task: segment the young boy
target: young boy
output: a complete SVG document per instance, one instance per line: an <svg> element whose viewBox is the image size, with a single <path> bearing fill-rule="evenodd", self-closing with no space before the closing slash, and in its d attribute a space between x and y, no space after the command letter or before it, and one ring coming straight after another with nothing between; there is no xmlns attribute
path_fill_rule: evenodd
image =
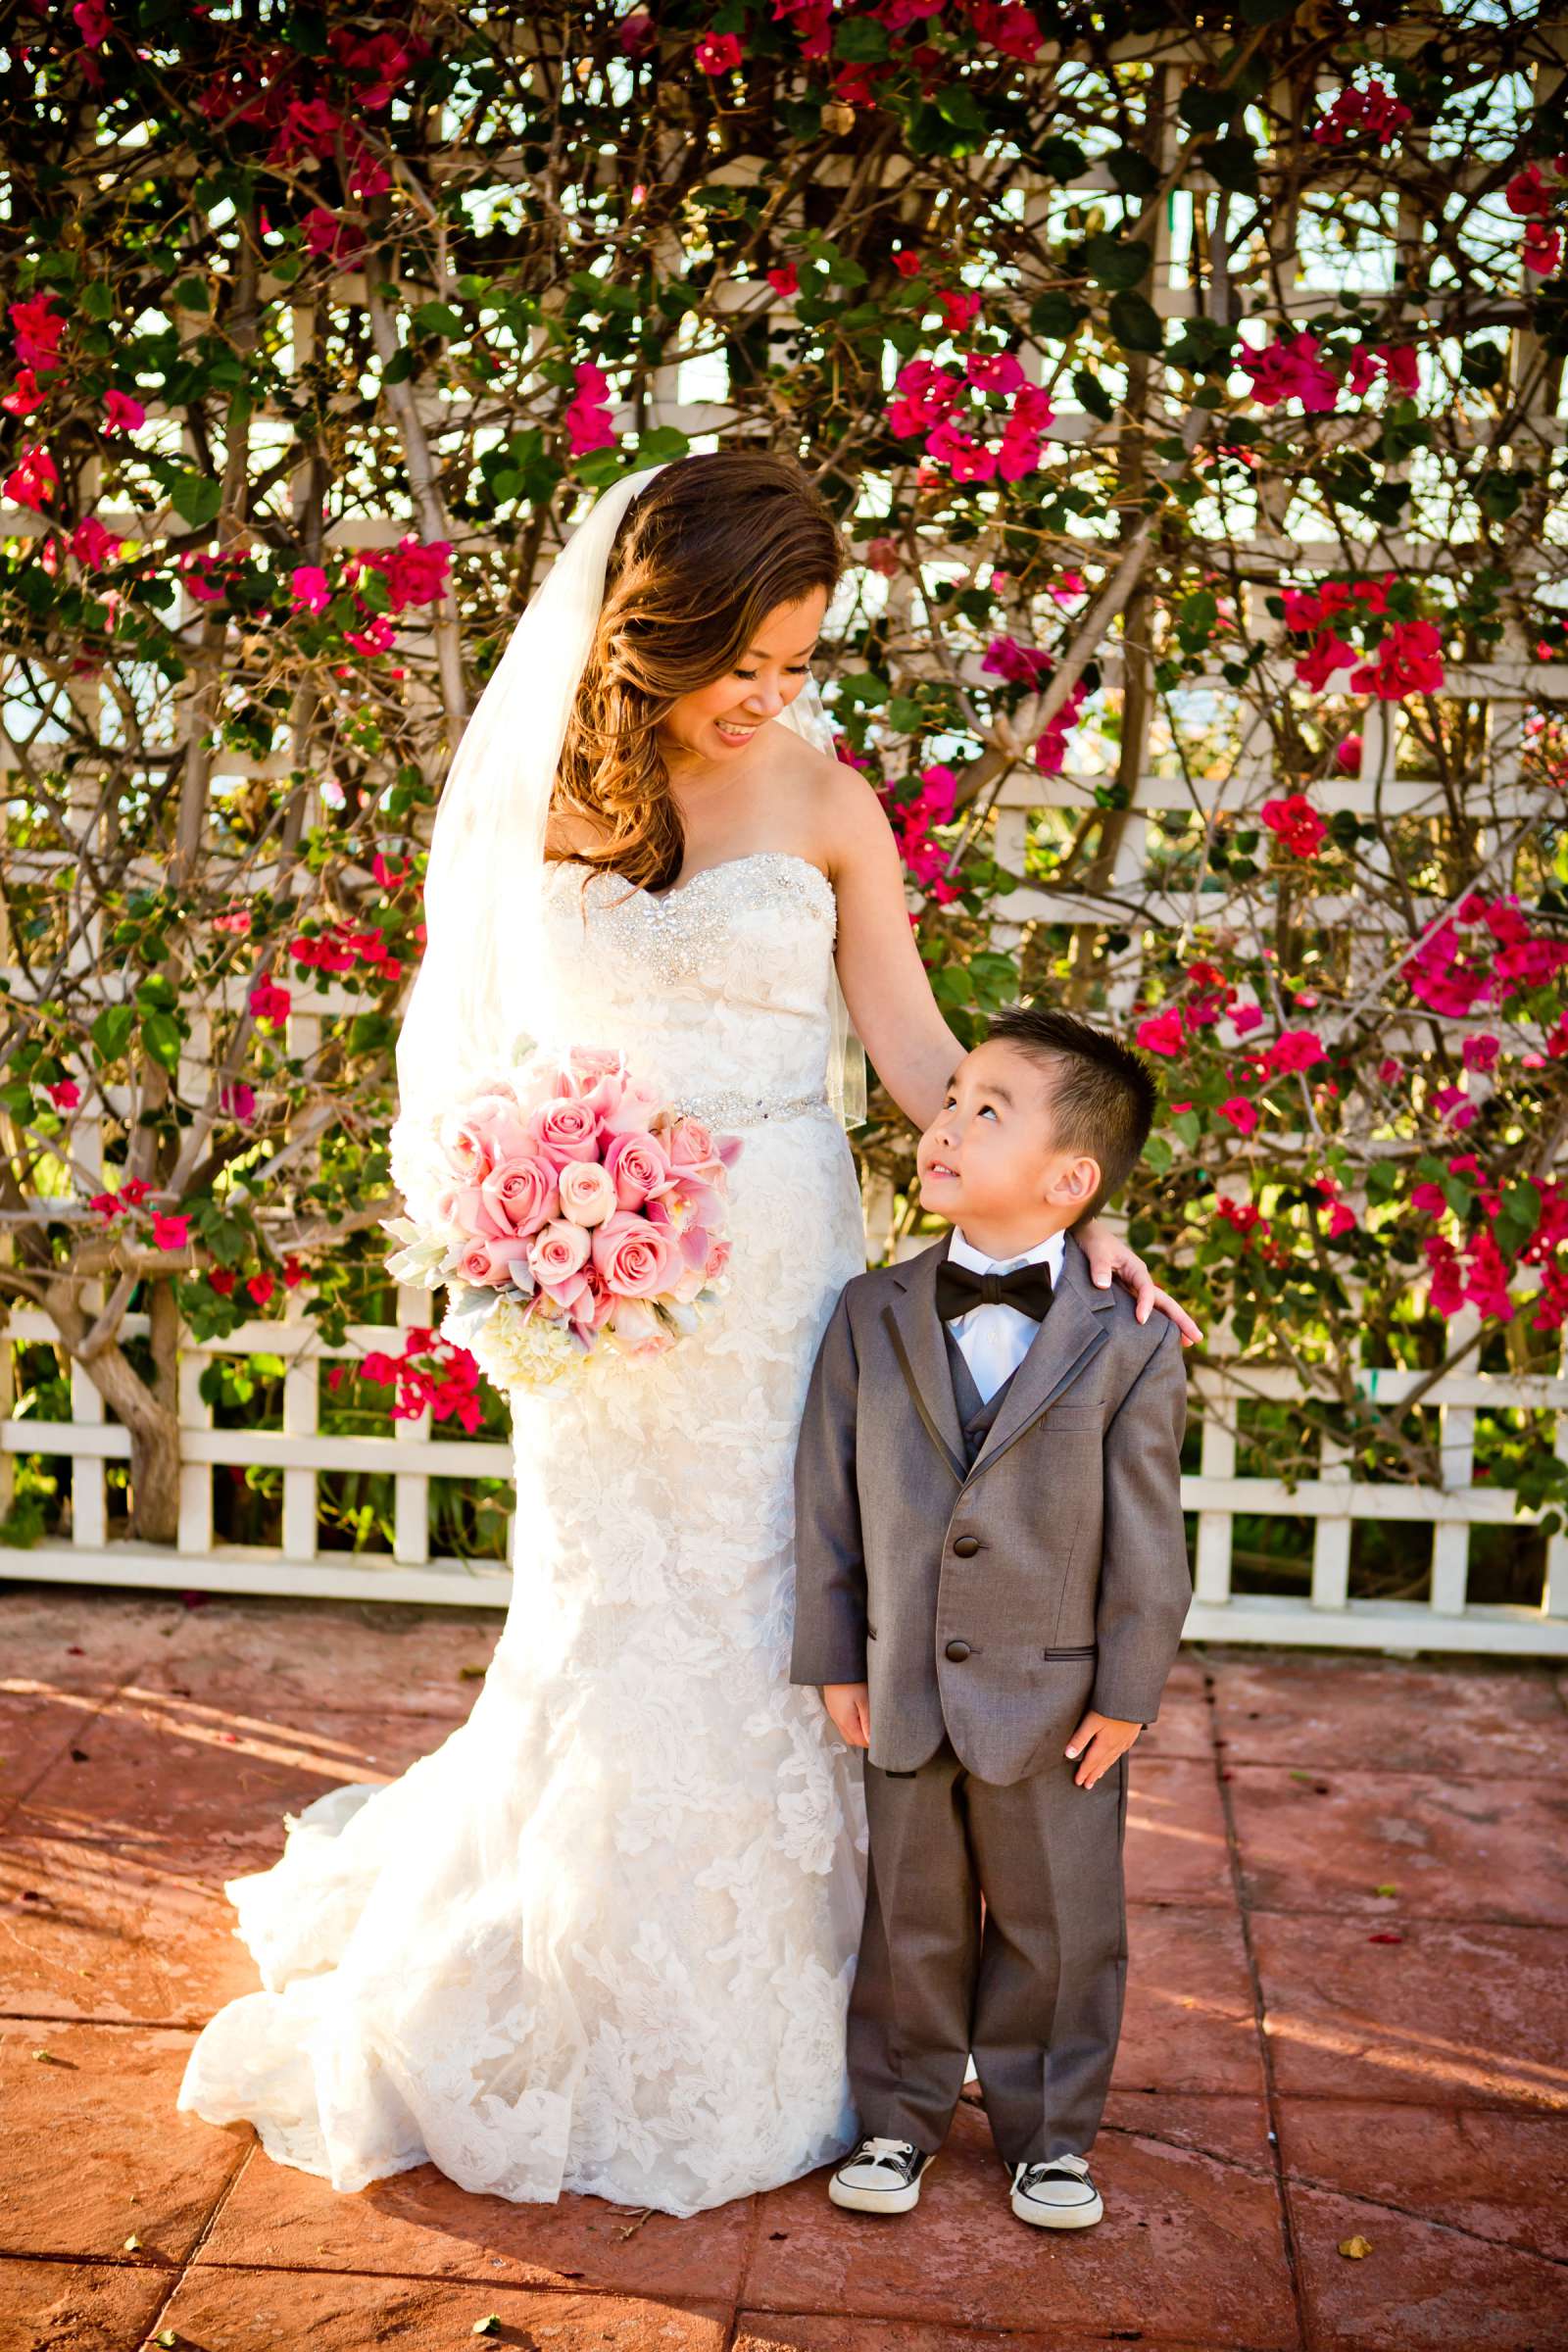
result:
<svg viewBox="0 0 1568 2352"><path fill-rule="evenodd" d="M871 1839L866 1912L849 2018L847 2055L864 2139L829 2180L833 2202L863 2213L908 2212L949 2128L971 2050L1016 2217L1044 2229L1086 2228L1103 2212L1087 2164L1104 2102L1121 2019L1126 1952L1121 1858L1129 1747L1157 1711L1191 1595L1178 1480L1186 1390L1178 1331L1162 1316L1140 1325L1130 1296L1093 1286L1071 1229L1121 1187L1148 1139L1155 1091L1143 1061L1114 1040L1064 1014L1019 1007L1000 1015L959 1066L917 1153L921 1201L954 1229L918 1257L852 1280L832 1316L812 1374L797 1460L797 1608L791 1680L817 1686L842 1737L868 1750L864 1780Z"/></svg>

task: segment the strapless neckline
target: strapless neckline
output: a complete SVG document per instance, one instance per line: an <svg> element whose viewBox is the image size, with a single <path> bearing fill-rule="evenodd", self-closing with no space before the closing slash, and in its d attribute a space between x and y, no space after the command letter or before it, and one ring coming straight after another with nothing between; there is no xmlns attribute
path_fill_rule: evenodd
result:
<svg viewBox="0 0 1568 2352"><path fill-rule="evenodd" d="M659 892L650 891L645 886L627 884L628 895L639 897L656 906L667 904L685 895L710 878L757 863L773 863L802 868L815 879L836 908L836 896L831 881L813 861L796 853L764 849L716 862ZM579 861L569 858L552 860L553 869L580 868ZM624 880L605 869L597 869L611 880Z"/></svg>

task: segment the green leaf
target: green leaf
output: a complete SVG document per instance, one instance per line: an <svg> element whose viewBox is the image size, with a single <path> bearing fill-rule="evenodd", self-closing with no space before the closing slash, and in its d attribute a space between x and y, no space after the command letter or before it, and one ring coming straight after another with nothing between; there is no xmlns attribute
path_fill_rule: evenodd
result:
<svg viewBox="0 0 1568 2352"><path fill-rule="evenodd" d="M176 992L170 978L162 972L153 972L145 975L139 983L136 992L136 1002L143 1011L172 1011L177 1002Z"/></svg>
<svg viewBox="0 0 1568 2352"><path fill-rule="evenodd" d="M1251 139L1243 133L1200 144L1197 151L1197 161L1221 188L1234 193L1256 194L1258 189L1258 166L1256 150Z"/></svg>
<svg viewBox="0 0 1568 2352"><path fill-rule="evenodd" d="M1118 343L1126 350L1137 353L1158 353L1162 344L1162 322L1148 298L1135 290L1125 290L1113 296L1108 311L1109 326Z"/></svg>
<svg viewBox="0 0 1568 2352"><path fill-rule="evenodd" d="M1160 171L1146 155L1131 147L1124 147L1111 151L1104 159L1105 165L1118 187L1125 193L1136 198L1147 198L1159 186L1161 178Z"/></svg>
<svg viewBox="0 0 1568 2352"><path fill-rule="evenodd" d="M1070 338L1079 320L1087 315L1083 307L1064 293L1053 291L1042 294L1034 303L1029 313L1028 322L1031 333L1039 340L1065 342Z"/></svg>
<svg viewBox="0 0 1568 2352"><path fill-rule="evenodd" d="M1540 1222L1542 1211L1542 1196L1537 1186L1528 1179L1506 1187L1501 1200L1501 1213L1514 1223L1523 1225L1527 1233L1533 1233Z"/></svg>
<svg viewBox="0 0 1568 2352"><path fill-rule="evenodd" d="M1234 330L1220 321L1203 318L1191 318L1183 322L1181 337L1168 349L1167 357L1173 364L1200 373L1215 369L1227 369L1234 339ZM1174 456L1182 453L1173 451L1167 454Z"/></svg>
<svg viewBox="0 0 1568 2352"><path fill-rule="evenodd" d="M654 465L662 465L686 457L690 447L688 436L678 428L671 426L659 426L642 435L637 446L635 469Z"/></svg>
<svg viewBox="0 0 1568 2352"><path fill-rule="evenodd" d="M221 485L218 479L187 473L175 475L170 487L171 499L177 513L194 528L199 528L212 521L219 512L221 498Z"/></svg>
<svg viewBox="0 0 1568 2352"><path fill-rule="evenodd" d="M935 94L936 107L943 120L961 132L980 137L988 130L986 120L969 85L961 82L950 82L939 86Z"/></svg>
<svg viewBox="0 0 1568 2352"><path fill-rule="evenodd" d="M1214 91L1197 83L1191 83L1183 92L1178 103L1178 113L1182 122L1192 130L1199 133L1218 131L1229 122L1238 102L1235 93Z"/></svg>
<svg viewBox="0 0 1568 2352"><path fill-rule="evenodd" d="M450 306L439 302L429 302L418 306L412 312L412 325L418 335L436 335L446 338L456 338L466 334L468 329L461 315Z"/></svg>
<svg viewBox="0 0 1568 2352"><path fill-rule="evenodd" d="M889 49L888 33L884 25L869 17L842 20L836 29L833 41L833 55L852 62L880 62L888 57Z"/></svg>
<svg viewBox="0 0 1568 2352"><path fill-rule="evenodd" d="M163 1012L153 1012L144 1017L141 1028L142 1046L150 1058L172 1075L176 1072L182 1041L182 1026L175 1016Z"/></svg>
<svg viewBox="0 0 1568 2352"><path fill-rule="evenodd" d="M94 1021L91 1034L95 1052L101 1065L108 1065L119 1059L123 1053L134 1025L135 1015L132 1005L122 1004L106 1007Z"/></svg>
<svg viewBox="0 0 1568 2352"><path fill-rule="evenodd" d="M1088 167L1088 160L1084 150L1077 142L1067 136L1055 136L1045 139L1033 152L1032 161L1043 175L1063 184L1083 174Z"/></svg>
<svg viewBox="0 0 1568 2352"><path fill-rule="evenodd" d="M1501 382L1505 370L1506 353L1498 346L1489 342L1479 342L1465 347L1460 372L1466 382L1480 389L1492 389Z"/></svg>
<svg viewBox="0 0 1568 2352"><path fill-rule="evenodd" d="M1074 370L1072 381L1075 396L1086 410L1102 421L1109 421L1113 414L1112 402L1096 374L1086 368Z"/></svg>
<svg viewBox="0 0 1568 2352"><path fill-rule="evenodd" d="M1173 1146L1162 1135L1156 1135L1150 1138L1145 1148L1144 1159L1156 1175L1166 1174L1173 1163L1174 1155Z"/></svg>
<svg viewBox="0 0 1568 2352"><path fill-rule="evenodd" d="M1149 271L1152 261L1152 247L1141 240L1127 240L1112 234L1100 234L1089 238L1085 248L1086 267L1096 282L1113 291L1136 286Z"/></svg>

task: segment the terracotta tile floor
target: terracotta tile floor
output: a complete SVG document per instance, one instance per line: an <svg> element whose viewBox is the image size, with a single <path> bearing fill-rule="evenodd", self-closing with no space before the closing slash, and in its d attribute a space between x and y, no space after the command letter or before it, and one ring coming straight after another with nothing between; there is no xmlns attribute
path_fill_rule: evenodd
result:
<svg viewBox="0 0 1568 2352"><path fill-rule="evenodd" d="M494 1614L113 1594L0 1583L0 2352L134 2352L172 2335L186 2352L431 2352L481 2340L550 2352L1084 2352L1136 2342L1161 2352L1568 2352L1568 1677L1544 1667L1227 1650L1183 1653L1159 1723L1135 1756L1128 1845L1131 1973L1118 2073L1097 2154L1107 2219L1083 2237L1042 2238L1011 2220L980 2109L966 2102L916 2216L878 2225L836 2214L818 2178L683 2222L570 2198L550 2209L466 2194L429 2166L348 2196L262 2157L247 2127L218 2132L172 2109L191 2036L214 2008L257 1983L220 1882L276 1855L283 1810L343 1780L395 1776L466 1717L500 1624Z"/></svg>

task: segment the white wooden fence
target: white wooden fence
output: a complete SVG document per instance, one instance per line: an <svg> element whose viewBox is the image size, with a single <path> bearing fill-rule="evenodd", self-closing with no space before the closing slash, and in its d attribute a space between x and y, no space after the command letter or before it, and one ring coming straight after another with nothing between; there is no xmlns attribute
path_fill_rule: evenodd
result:
<svg viewBox="0 0 1568 2352"><path fill-rule="evenodd" d="M253 1320L220 1342L184 1344L180 1359L181 1491L175 1548L112 1540L106 1468L128 1457L128 1440L82 1370L73 1371L69 1421L9 1418L14 1347L52 1339L47 1317L14 1310L0 1348L0 1506L12 1456L34 1452L69 1460L69 1538L0 1555L0 1572L52 1582L504 1606L512 1581L504 1566L432 1554L430 1481L510 1476L510 1447L442 1434L424 1420L390 1424L390 1435L321 1435L319 1383L334 1358L293 1299L295 1320ZM1294 1486L1272 1477L1236 1475L1247 1404L1299 1399L1294 1374L1270 1364L1226 1364L1222 1352L1194 1374L1193 1409L1201 1429L1200 1469L1183 1481L1183 1505L1197 1517L1192 1637L1404 1649L1568 1654L1568 1536L1550 1539L1540 1605L1478 1605L1467 1598L1471 1529L1530 1526L1507 1493L1474 1477L1477 1412L1502 1409L1553 1415L1557 1452L1568 1459L1568 1377L1514 1378L1457 1368L1427 1388L1428 1375L1369 1362L1355 1375L1360 1394L1380 1404L1400 1402L1422 1385L1419 1411L1438 1415L1440 1487L1358 1481L1335 1440L1322 1440L1315 1477ZM1108 887L1102 895L1022 888L1004 905L1009 926L1116 920L1132 899L1145 922L1185 921L1195 909L1149 890L1148 818L1168 808L1253 808L1276 786L1256 704L1228 775L1197 786L1152 773L1139 777ZM1533 665L1512 656L1449 681L1446 691L1490 702L1494 717L1486 809L1493 824L1534 813L1518 773L1518 721L1529 697L1568 686L1568 674ZM1233 1528L1242 1515L1311 1521L1310 1590L1306 1596L1232 1592ZM1354 1529L1381 1520L1429 1529L1432 1564L1427 1597L1400 1601L1350 1598ZM324 1473L387 1473L393 1495L391 1554L322 1549L318 1485ZM281 1428L219 1430L199 1392L211 1359L265 1351L283 1358ZM702 445L733 417L709 361L660 369L650 401L615 417L620 432L675 423ZM1393 719L1380 705L1365 714L1361 774L1314 790L1319 807L1418 811L1429 787L1395 772ZM280 1541L269 1548L215 1543L214 1472L255 1464L281 1473ZM1004 789L996 818L999 861L1021 874L1031 812L1089 806L1096 778L1029 774ZM1181 207L1213 202L1200 183L1159 213L1153 297L1168 318L1199 308L1191 273L1172 257L1172 224ZM1344 564L1339 544L1287 540L1263 500L1250 557L1293 573ZM333 547L386 545L409 527L409 517L363 515L330 531ZM1283 273L1293 315L1303 320L1332 304L1337 288L1306 270ZM400 1350L399 1329L354 1326L339 1354ZM290 1023L293 1052L337 1008L331 997L310 999ZM762 289L752 283L716 287L713 307L756 316ZM1112 973L1112 1003L1126 1010L1138 990L1137 942ZM1378 562L1431 564L1434 552L1377 542ZM1064 441L1102 433L1094 418L1063 414L1053 430ZM427 1295L400 1294L400 1325L429 1321ZM1024 201L1028 220L1060 202L1060 190L1046 185ZM365 302L364 281L346 274L333 290L345 305ZM1543 443L1563 435L1556 411L1531 420ZM1104 166L1093 163L1073 193L1108 188ZM5 527L24 535L43 526L31 514L10 512ZM146 532L146 517L103 515L108 527ZM1266 639L1271 630L1259 599L1248 625ZM218 781L247 772L246 761L224 757ZM710 178L748 177L750 168L723 163ZM1323 905L1315 911L1326 923L1354 913ZM1025 344L1025 369L1040 374L1042 355ZM1181 71L1180 54L1163 51L1161 71ZM442 424L439 407L420 412L433 432ZM1213 693L1234 705L1235 693L1216 678ZM1114 653L1104 666L1110 684L1120 676ZM308 348L309 311L298 315Z"/></svg>
<svg viewBox="0 0 1568 2352"><path fill-rule="evenodd" d="M0 1421L0 1449L70 1458L70 1540L0 1555L0 1570L49 1582L505 1606L511 1574L496 1563L431 1555L430 1480L511 1477L510 1446L438 1434L428 1418L393 1424L391 1436L318 1436L319 1382L337 1354L350 1361L372 1349L400 1350L397 1327L352 1326L340 1352L325 1348L312 1324L256 1320L207 1348L187 1346L180 1358L182 1465L178 1543L175 1550L110 1538L105 1467L128 1459L128 1433L104 1418L98 1392L77 1372L71 1422ZM1202 1366L1194 1375L1192 1409L1201 1428L1200 1470L1182 1481L1183 1507L1196 1514L1195 1595L1187 1631L1194 1638L1408 1649L1568 1655L1568 1537L1550 1539L1542 1605L1476 1605L1465 1598L1471 1528L1520 1525L1510 1493L1473 1482L1473 1439L1478 1408L1554 1413L1558 1449L1568 1456L1568 1380L1455 1372L1424 1392L1419 1410L1439 1415L1443 1488L1366 1484L1353 1479L1331 1439L1323 1440L1317 1477L1292 1487L1275 1478L1235 1475L1242 1410L1254 1400L1290 1401L1300 1394L1292 1375L1267 1366ZM1313 1524L1310 1598L1231 1592L1232 1528L1242 1514L1308 1518ZM1430 1598L1400 1602L1349 1598L1352 1532L1357 1521L1414 1522L1431 1530ZM321 1551L316 1482L327 1471L383 1472L394 1481L392 1554ZM210 1357L263 1352L283 1356L282 1429L216 1430L198 1390ZM282 1473L281 1540L275 1548L214 1544L214 1469L228 1466L269 1465ZM1401 1402L1427 1375L1369 1365L1358 1376L1359 1393L1380 1404ZM47 1340L47 1318L27 1312L12 1318L13 1341ZM399 1304L405 1324L428 1319L428 1295L405 1291Z"/></svg>

